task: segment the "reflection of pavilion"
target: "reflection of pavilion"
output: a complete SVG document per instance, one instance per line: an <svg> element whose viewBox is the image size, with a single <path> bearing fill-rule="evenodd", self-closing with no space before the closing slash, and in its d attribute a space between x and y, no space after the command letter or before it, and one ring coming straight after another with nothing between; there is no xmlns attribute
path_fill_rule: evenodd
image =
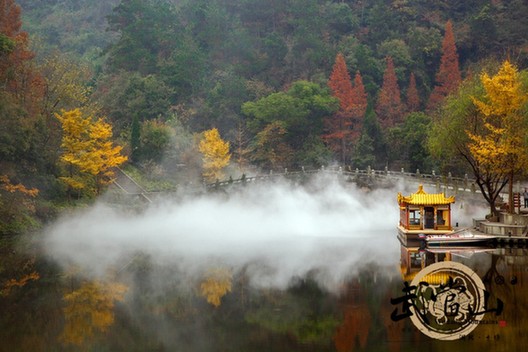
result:
<svg viewBox="0 0 528 352"><path fill-rule="evenodd" d="M451 203L455 202L454 196L446 197L444 193L433 194L429 194L424 191L422 185L420 185L417 192L404 197L400 192L397 198L400 210L400 219L398 227L399 235L400 239L403 244L407 244L408 242L417 241L419 234L448 234L453 233L451 214Z"/></svg>
<svg viewBox="0 0 528 352"><path fill-rule="evenodd" d="M455 278L459 272L439 271L434 271L424 274L427 268L436 263L445 262L446 267L450 267L447 262L459 263L465 266L473 272L471 279L478 279L484 289L484 306L473 312L486 311L486 313L478 316L483 318L475 319L474 325L479 327L472 332L474 341L490 342L500 340L506 346L506 350L515 350L519 343L526 344L528 340L526 333L528 322L527 315L523 313L528 310L528 297L525 286L528 281L528 248L491 248L473 247L455 248L451 247L422 249L418 247L409 247L401 245L400 269L403 280L413 287L417 287L417 282L427 282L429 286L446 285L450 278ZM427 308L427 313L435 313L428 308L446 308L446 298L441 306L437 304L417 306ZM462 306L465 301L461 298L448 300ZM463 286L469 288L470 281L466 280Z"/></svg>
<svg viewBox="0 0 528 352"><path fill-rule="evenodd" d="M401 244L400 272L404 281L411 282L418 272L419 272L427 266L439 262L452 260L450 252L435 252L423 250L418 247L407 247ZM444 277L436 279L440 281L447 279Z"/></svg>

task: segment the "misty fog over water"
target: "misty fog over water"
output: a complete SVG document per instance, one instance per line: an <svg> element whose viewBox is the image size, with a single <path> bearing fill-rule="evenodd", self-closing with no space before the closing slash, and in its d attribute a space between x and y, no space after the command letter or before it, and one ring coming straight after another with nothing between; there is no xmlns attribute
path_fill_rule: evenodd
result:
<svg viewBox="0 0 528 352"><path fill-rule="evenodd" d="M168 199L154 203L140 213L126 213L102 202L64 217L48 229L44 240L47 253L63 265L77 265L87 275L103 275L110 270L119 270L134 253L148 255L160 265L176 265L190 272L203 270L204 266L215 265L227 266L235 270L249 263L257 263L270 269L263 273L255 273L255 285L284 285L293 275L303 275L313 269L321 269L337 281L349 275L364 263L375 261L378 265L397 267L399 255L396 227L398 220L396 192L414 192L414 186L399 185L395 188L371 190L359 189L352 183L341 183L335 178L327 175L314 178L309 184L301 186L284 183L264 183L232 190L229 194L212 193L176 201Z"/></svg>
<svg viewBox="0 0 528 352"><path fill-rule="evenodd" d="M417 184L399 184L386 188L365 189L336 176L322 174L301 185L289 181L261 182L194 195L167 196L141 208L117 206L108 200L66 214L47 228L42 237L42 244L47 256L62 267L62 279L71 286L61 297L67 325L61 335L68 346L75 347L75 338L80 335L85 346L108 347L112 350L127 350L137 345L138 350L234 351L349 350L355 345L367 349L383 346L392 350L415 350L416 344L430 343L425 336L406 333L414 330L409 320L391 321L391 315L395 308L390 299L402 296L403 284L401 266L404 250L397 238L398 209L397 193L410 194L416 192ZM481 216L484 210L460 197L453 209L453 216L463 227L471 223L471 218ZM112 324L93 335L86 333L90 314L107 314ZM485 272L494 261L486 253L481 266ZM123 296L109 304L114 289L122 289ZM208 294L203 287L209 283L213 289ZM435 189L425 188L426 192L435 193Z"/></svg>

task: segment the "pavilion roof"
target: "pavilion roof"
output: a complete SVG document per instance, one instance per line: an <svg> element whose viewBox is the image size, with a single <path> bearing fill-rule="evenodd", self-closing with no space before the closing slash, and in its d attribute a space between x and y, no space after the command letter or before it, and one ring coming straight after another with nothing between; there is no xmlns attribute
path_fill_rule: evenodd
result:
<svg viewBox="0 0 528 352"><path fill-rule="evenodd" d="M402 204L421 205L441 205L450 204L455 202L455 196L446 197L444 193L430 194L425 192L422 185L419 185L418 191L408 196L404 196L400 193L398 193L398 202L401 206Z"/></svg>

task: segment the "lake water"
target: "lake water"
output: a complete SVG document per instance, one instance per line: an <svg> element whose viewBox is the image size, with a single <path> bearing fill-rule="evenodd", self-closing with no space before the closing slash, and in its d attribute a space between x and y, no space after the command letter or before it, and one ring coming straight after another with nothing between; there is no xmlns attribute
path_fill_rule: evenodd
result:
<svg viewBox="0 0 528 352"><path fill-rule="evenodd" d="M481 350L512 351L528 343L526 335L528 298L528 250L524 248L422 250L401 246L394 233L371 233L364 236L326 236L322 238L306 238L302 243L275 239L269 243L259 242L265 254L266 246L283 249L274 257L256 257L242 264L212 257L206 264L196 268L189 264L178 265L178 259L169 264L141 251L127 255L120 269L104 277L84 277L77 272L62 272L48 262L36 263L38 267L47 269L38 280L31 280L22 287L14 287L2 297L1 351L75 351L79 350L96 351L410 351ZM409 290L412 282L428 268L440 264L445 269L422 277L417 289ZM464 266L463 276L447 264L454 262ZM436 287L435 301L424 289ZM421 313L428 323L412 320ZM451 291L450 296L442 297L441 292ZM302 260L289 260L288 255ZM469 282L481 280L481 285Z"/></svg>
<svg viewBox="0 0 528 352"><path fill-rule="evenodd" d="M379 351L481 351L513 351L527 344L528 268L526 248L425 250L402 247L397 238L396 227L399 215L395 196L400 189L361 190L350 184L341 184L332 179L319 179L314 184L301 187L269 184L257 185L225 195L210 195L154 204L140 211L121 210L103 203L69 212L29 240L0 240L0 351ZM456 221L470 223L475 211L473 203L467 202L453 210Z"/></svg>

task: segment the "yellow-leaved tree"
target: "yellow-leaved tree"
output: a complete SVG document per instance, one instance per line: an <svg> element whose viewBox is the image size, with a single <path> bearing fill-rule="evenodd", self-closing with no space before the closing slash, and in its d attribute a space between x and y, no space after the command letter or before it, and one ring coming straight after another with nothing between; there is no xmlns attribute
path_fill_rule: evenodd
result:
<svg viewBox="0 0 528 352"><path fill-rule="evenodd" d="M112 182L114 175L113 168L122 164L127 160L126 156L121 155L122 146L114 146L111 140L112 136L112 127L101 118L95 119L89 115L85 117L79 109L69 110L55 115L61 123L63 134L61 147L64 151L60 159L68 168L68 176L59 178L72 189L80 190L85 189L91 185L96 194L100 193L102 186Z"/></svg>
<svg viewBox="0 0 528 352"><path fill-rule="evenodd" d="M506 60L495 75L490 77L487 73L483 73L480 78L485 91L483 100L473 97L472 99L483 122L483 130L478 133L467 131L470 141L468 146L471 153L480 166L488 172L495 175L499 178L509 179L509 209L513 212L513 185L514 177L525 171L528 166L528 141L526 137L528 130L528 122L523 110L528 99L528 94L523 90L522 83L517 68Z"/></svg>
<svg viewBox="0 0 528 352"><path fill-rule="evenodd" d="M214 128L204 132L199 144L199 150L202 154L203 166L203 175L206 180L210 182L223 178L223 169L229 164L231 156L229 152L230 143L225 141L221 138L218 129Z"/></svg>
<svg viewBox="0 0 528 352"><path fill-rule="evenodd" d="M64 300L66 304L64 308L65 326L60 338L61 342L65 344L80 345L94 337L97 332L105 332L114 322L114 305L116 301L123 301L127 288L124 284L99 281L86 281L78 289L64 295Z"/></svg>
<svg viewBox="0 0 528 352"><path fill-rule="evenodd" d="M228 269L224 268L216 268L208 271L205 278L202 282L200 286L201 295L206 298L207 302L211 304L216 307L220 306L222 297L232 290L232 273Z"/></svg>

